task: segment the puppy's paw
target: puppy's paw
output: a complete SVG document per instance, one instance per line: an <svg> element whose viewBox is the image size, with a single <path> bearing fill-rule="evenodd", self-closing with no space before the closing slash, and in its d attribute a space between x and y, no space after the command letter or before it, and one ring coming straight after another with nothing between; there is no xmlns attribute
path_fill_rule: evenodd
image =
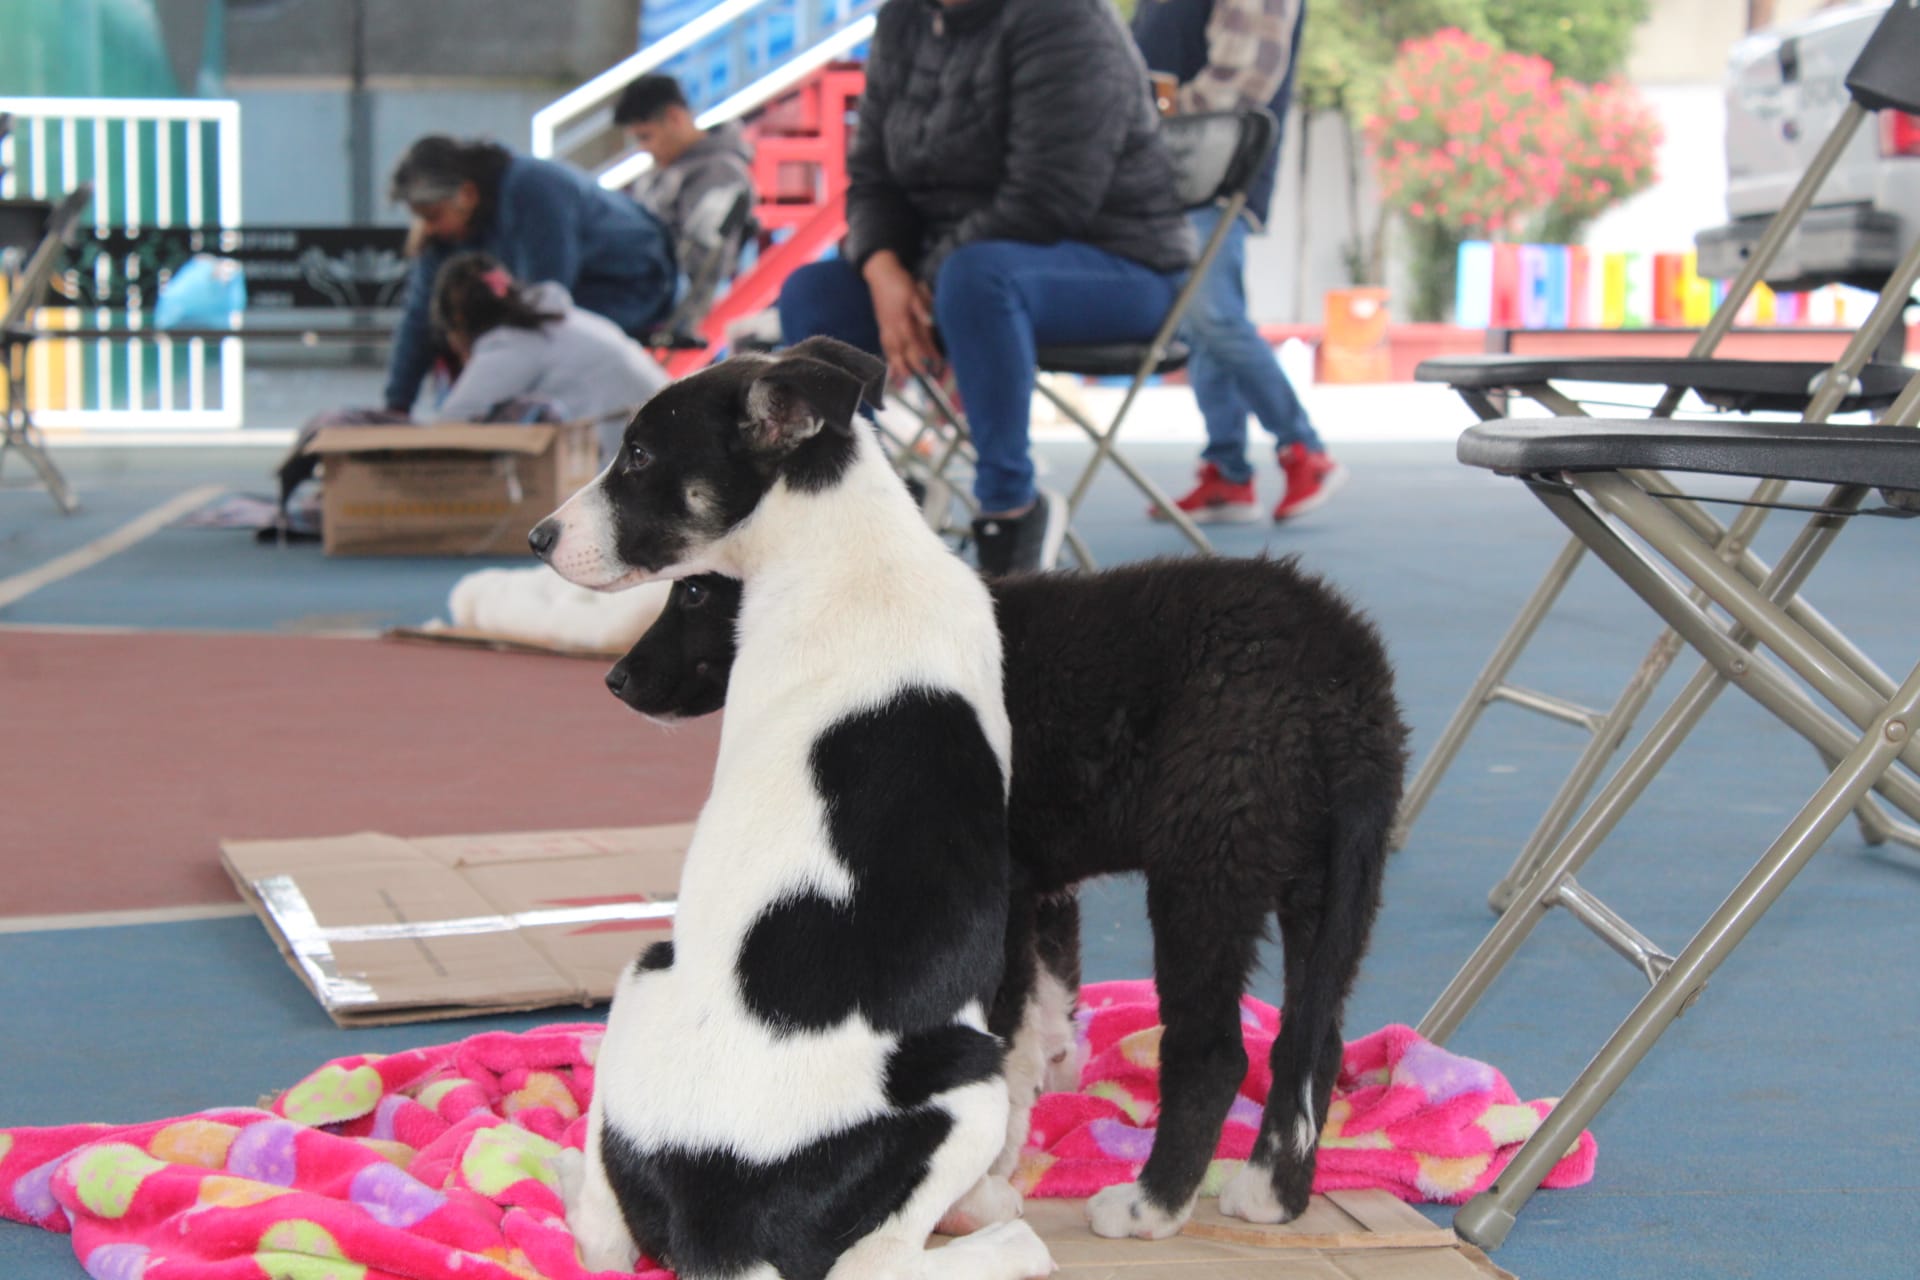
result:
<svg viewBox="0 0 1920 1280"><path fill-rule="evenodd" d="M1106 1188L1088 1200L1088 1215L1091 1228L1095 1234L1110 1238L1164 1239L1177 1233L1191 1214L1191 1202L1176 1213L1169 1213L1152 1204L1136 1182Z"/></svg>
<svg viewBox="0 0 1920 1280"><path fill-rule="evenodd" d="M1028 1224L1022 1221L1009 1221L988 1227L956 1241L950 1248L986 1255L975 1260L980 1264L974 1274L1004 1280L1041 1280L1055 1272L1057 1266L1045 1244Z"/></svg>
<svg viewBox="0 0 1920 1280"><path fill-rule="evenodd" d="M594 1214L584 1214L579 1221L570 1215L568 1225L574 1236L581 1264L588 1272L604 1272L631 1273L639 1261L639 1251L627 1231L624 1222L616 1220L611 1222L597 1220Z"/></svg>
<svg viewBox="0 0 1920 1280"><path fill-rule="evenodd" d="M1219 1208L1222 1214L1252 1223L1277 1224L1288 1222L1298 1215L1284 1207L1274 1188L1272 1168L1249 1161L1230 1178L1219 1197Z"/></svg>
<svg viewBox="0 0 1920 1280"><path fill-rule="evenodd" d="M1070 1093L1079 1091L1086 1059L1085 1046L1070 1041L1064 1045L1056 1045L1048 1058L1042 1084L1044 1091L1051 1093Z"/></svg>
<svg viewBox="0 0 1920 1280"><path fill-rule="evenodd" d="M1006 1178L987 1175L976 1183L942 1218L936 1228L939 1233L954 1236L969 1236L993 1225L1008 1223L1022 1216L1024 1207L1023 1197Z"/></svg>
<svg viewBox="0 0 1920 1280"><path fill-rule="evenodd" d="M574 1237L582 1265L589 1271L632 1272L640 1255L610 1189L593 1182L584 1152L564 1147L555 1161L567 1227Z"/></svg>

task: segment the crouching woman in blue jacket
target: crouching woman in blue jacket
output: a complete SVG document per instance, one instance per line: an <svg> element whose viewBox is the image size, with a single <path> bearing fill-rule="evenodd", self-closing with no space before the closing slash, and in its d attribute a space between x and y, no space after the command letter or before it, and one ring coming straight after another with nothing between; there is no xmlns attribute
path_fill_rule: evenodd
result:
<svg viewBox="0 0 1920 1280"><path fill-rule="evenodd" d="M424 238L411 269L402 317L390 357L384 403L389 410L410 412L435 358L431 321L432 288L443 264L459 251L485 251L521 282L555 282L566 289L577 306L606 317L630 335L640 339L669 313L679 282L670 234L655 217L623 194L602 189L587 175L561 164L516 154L499 144L431 135L418 139L397 164L390 183L390 198L408 205Z"/></svg>

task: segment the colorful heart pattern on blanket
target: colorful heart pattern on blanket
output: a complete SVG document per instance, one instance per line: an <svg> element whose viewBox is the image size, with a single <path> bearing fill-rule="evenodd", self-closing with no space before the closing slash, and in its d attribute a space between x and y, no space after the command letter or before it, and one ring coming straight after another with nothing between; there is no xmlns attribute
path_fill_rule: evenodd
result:
<svg viewBox="0 0 1920 1280"><path fill-rule="evenodd" d="M561 1194L562 1152L582 1146L601 1026L562 1023L522 1034L490 1033L397 1054L354 1056L325 1064L265 1108L233 1108L130 1126L86 1125L0 1130L0 1218L69 1233L87 1274L99 1280L586 1280L565 1222ZM1551 1103L1521 1103L1497 1070L1430 1045L1405 1027L1390 1027L1350 1044L1323 1138L1316 1190L1380 1186L1408 1200L1459 1201L1490 1184ZM1077 1197L1134 1177L1151 1146L1157 1098L1158 1013L1151 982L1095 984L1084 989L1080 1021L1087 1061L1080 1092L1044 1096L1017 1179L1029 1196ZM1210 1194L1250 1149L1270 1079L1265 1060L1280 1018L1271 1006L1245 999L1242 1023L1252 1069L1231 1114L1208 1181ZM1577 1186L1593 1176L1595 1144L1585 1133L1544 1185Z"/></svg>
<svg viewBox="0 0 1920 1280"><path fill-rule="evenodd" d="M1323 1129L1314 1190L1384 1189L1410 1202L1460 1203L1489 1186L1550 1110L1554 1101L1521 1102L1503 1075L1487 1064L1446 1052L1404 1026L1392 1025L1346 1045L1340 1079ZM1161 1029L1156 991L1149 980L1090 984L1081 993L1079 1041L1087 1057L1078 1092L1045 1094L1035 1108L1027 1150L1014 1177L1028 1197L1079 1198L1136 1177L1152 1146L1159 1101L1158 1051ZM1272 1078L1267 1059L1282 1016L1271 1005L1243 996L1240 1015L1250 1069L1230 1112L1201 1194L1214 1196L1251 1152ZM1597 1149L1590 1133L1584 1133L1542 1183L1549 1188L1578 1186L1592 1179Z"/></svg>

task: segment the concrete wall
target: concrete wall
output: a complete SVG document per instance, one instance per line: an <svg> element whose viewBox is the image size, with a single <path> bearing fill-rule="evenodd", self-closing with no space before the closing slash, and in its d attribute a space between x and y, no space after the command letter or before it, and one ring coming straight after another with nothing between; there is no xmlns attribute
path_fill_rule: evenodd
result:
<svg viewBox="0 0 1920 1280"><path fill-rule="evenodd" d="M243 212L246 222L265 225L344 225L352 223L348 93L342 88L235 88L231 95L241 104ZM562 91L549 88L457 86L370 89L372 222L402 226L404 212L386 201L386 180L402 153L419 135L435 131L491 138L523 151L528 147L531 114Z"/></svg>
<svg viewBox="0 0 1920 1280"><path fill-rule="evenodd" d="M364 0L368 73L371 77L451 77L560 82L563 91L634 51L640 0ZM226 38L229 75L241 77L344 77L349 70L351 21L356 0L229 0Z"/></svg>
<svg viewBox="0 0 1920 1280"><path fill-rule="evenodd" d="M492 138L521 151L529 145L529 119L537 109L631 53L636 46L639 0L228 0L226 90L242 106L243 204L246 221L257 224L347 224L356 221L353 194L356 176L371 195L367 220L398 226L403 220L385 200L386 178L412 140L430 131ZM362 75L367 123L364 153L356 152L352 105L355 64L354 19L357 11L364 20Z"/></svg>
<svg viewBox="0 0 1920 1280"><path fill-rule="evenodd" d="M1319 322L1325 291L1349 285L1344 253L1353 225L1344 125L1331 114L1319 113L1306 140L1307 172L1301 174L1302 114L1296 110L1289 115L1282 145L1281 166L1267 233L1248 240L1247 284L1250 314L1259 322ZM1359 171L1361 219L1375 217L1372 174L1365 154L1353 157Z"/></svg>

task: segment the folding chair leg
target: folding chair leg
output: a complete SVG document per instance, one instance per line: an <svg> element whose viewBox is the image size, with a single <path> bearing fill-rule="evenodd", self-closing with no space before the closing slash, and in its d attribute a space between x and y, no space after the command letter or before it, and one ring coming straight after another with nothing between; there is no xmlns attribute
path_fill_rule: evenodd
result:
<svg viewBox="0 0 1920 1280"><path fill-rule="evenodd" d="M1599 719L1594 732L1510 868L1489 893L1489 907L1496 912L1503 911L1511 902L1518 886L1553 843L1561 837L1644 708L1684 643L1669 629L1659 635L1612 706Z"/></svg>
<svg viewBox="0 0 1920 1280"><path fill-rule="evenodd" d="M1095 443L1095 451L1068 497L1069 518L1077 514L1097 469L1103 461L1111 460L1158 509L1162 510L1200 554L1214 554L1215 549L1198 527L1160 488L1125 456L1113 448L1113 438L1131 405L1137 386L1130 391L1109 427L1104 432L1067 400L1056 393L1042 381L1036 387L1058 409L1078 425Z"/></svg>
<svg viewBox="0 0 1920 1280"><path fill-rule="evenodd" d="M1092 572L1098 567L1087 545L1078 533L1070 524L1065 536L1066 544L1073 554L1077 563L1083 571Z"/></svg>
<svg viewBox="0 0 1920 1280"><path fill-rule="evenodd" d="M24 407L23 389L17 381L9 392L10 402L0 426L0 469L4 469L4 459L10 453L17 453L24 457L63 514L73 514L79 507L78 497L45 448Z"/></svg>
<svg viewBox="0 0 1920 1280"><path fill-rule="evenodd" d="M1489 893L1489 905L1496 913L1508 908L1520 886L1556 840L1560 838L1684 644L1670 628L1658 636L1627 685L1606 714L1592 716L1588 726L1594 734L1509 869ZM1752 583L1764 583L1774 572L1749 549L1767 509L1748 508L1729 526L1724 528L1695 503L1681 499L1678 490L1659 473L1634 471L1626 474L1643 489L1667 497L1669 513L1722 554L1737 555L1736 568ZM1790 617L1838 655L1880 693L1890 693L1893 682L1795 591L1785 606ZM1869 843L1878 844L1897 833L1869 802L1858 817ZM1771 501L1777 486L1761 485L1754 494L1758 500Z"/></svg>
<svg viewBox="0 0 1920 1280"><path fill-rule="evenodd" d="M1442 731L1434 747L1407 790L1390 837L1391 848L1403 847L1406 836L1487 706L1511 691L1505 683L1507 674L1553 606L1584 555L1585 548L1578 538L1570 538L1549 568Z"/></svg>
<svg viewBox="0 0 1920 1280"><path fill-rule="evenodd" d="M1886 808L1872 797L1866 797L1853 815L1863 843L1877 847L1889 842L1920 851L1920 826L1902 822L1889 813ZM1820 755L1825 768L1832 771L1838 760L1823 751Z"/></svg>
<svg viewBox="0 0 1920 1280"><path fill-rule="evenodd" d="M1496 1247L1505 1240L1518 1212L1554 1165L1646 1055L1663 1032L1688 1007L1716 968L1736 947L1904 749L1920 711L1920 665L1916 667L1834 771L1624 1021L1489 1190L1475 1197L1455 1215L1455 1230L1482 1248Z"/></svg>
<svg viewBox="0 0 1920 1280"><path fill-rule="evenodd" d="M1758 703L1832 759L1843 757L1855 742L1855 733L1818 707L1776 664L1749 649L1755 639L1741 630L1731 635L1616 534L1586 504L1567 494L1536 490L1543 503L1576 533L1587 530L1597 555L1708 659L1565 836L1530 869L1507 910L1421 1020L1420 1033L1438 1044L1447 1040L1550 907L1575 905L1559 898L1563 887L1607 837L1731 680L1736 680ZM1811 522L1762 588L1771 597L1785 599L1795 593L1836 533L1839 521L1824 517ZM1920 783L1902 773L1887 773L1877 784L1885 796L1909 815L1920 798ZM1908 766L1920 765L1920 751L1914 751ZM1850 500L1857 503L1863 491L1853 489Z"/></svg>

